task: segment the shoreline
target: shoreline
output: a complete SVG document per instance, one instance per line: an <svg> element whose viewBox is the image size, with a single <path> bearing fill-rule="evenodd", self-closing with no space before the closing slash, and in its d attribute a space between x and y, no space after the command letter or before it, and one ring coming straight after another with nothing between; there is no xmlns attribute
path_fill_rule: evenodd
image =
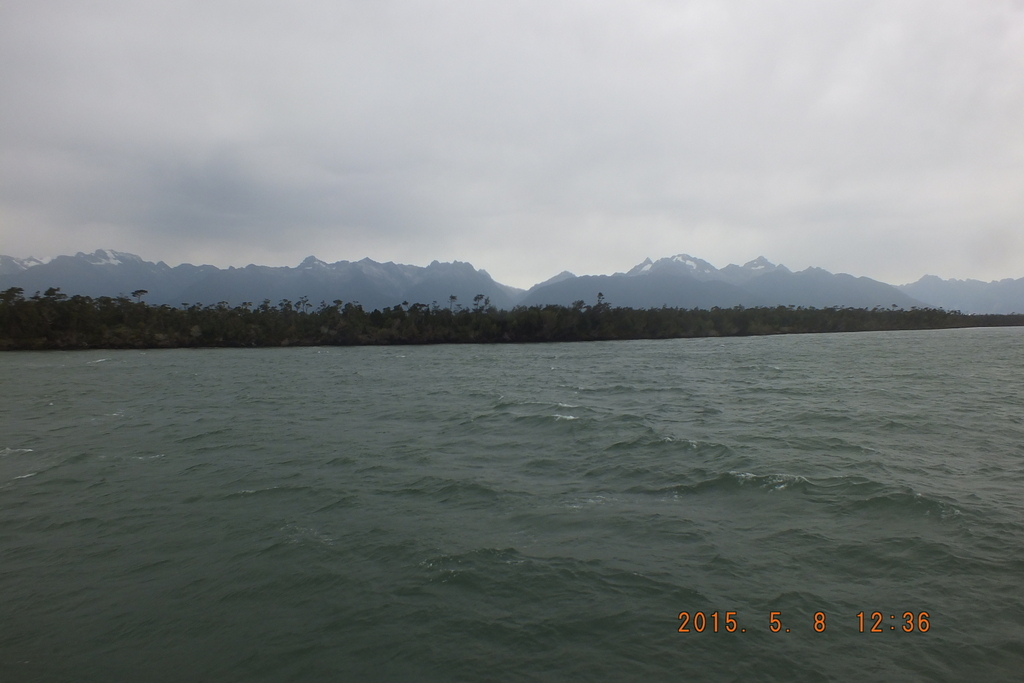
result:
<svg viewBox="0 0 1024 683"><path fill-rule="evenodd" d="M966 314L938 309L773 307L692 309L668 308L639 309L613 307L605 301L591 307L577 301L573 306L548 305L500 310L493 307L447 308L422 304L402 305L366 312L358 304L338 302L314 307L305 301L230 307L226 303L175 308L151 305L126 298L68 296L52 288L45 294L25 299L19 291L0 291L0 351L191 348L231 348L313 346L382 346L450 344L501 344L760 336L766 335L1024 326L1024 314Z"/></svg>

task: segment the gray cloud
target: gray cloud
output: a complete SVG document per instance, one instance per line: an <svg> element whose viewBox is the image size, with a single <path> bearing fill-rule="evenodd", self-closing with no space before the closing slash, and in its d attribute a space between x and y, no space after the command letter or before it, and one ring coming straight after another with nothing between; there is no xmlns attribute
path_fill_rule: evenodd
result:
<svg viewBox="0 0 1024 683"><path fill-rule="evenodd" d="M526 286L564 268L588 274L624 269L645 257L688 251L720 265L764 255L793 267L816 265L900 282L930 274L992 278L1024 274L1024 127L1024 7L1020 3L900 2L387 2L7 3L0 6L0 235L5 253L43 255L108 246L170 261L293 263L312 252L324 259L469 260L507 282Z"/></svg>

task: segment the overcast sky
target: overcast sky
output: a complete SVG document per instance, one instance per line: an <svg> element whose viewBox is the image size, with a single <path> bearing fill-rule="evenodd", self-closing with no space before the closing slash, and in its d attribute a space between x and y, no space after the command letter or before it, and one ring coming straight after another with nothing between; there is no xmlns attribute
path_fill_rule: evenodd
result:
<svg viewBox="0 0 1024 683"><path fill-rule="evenodd" d="M310 253L329 262L364 258L424 265L435 259L469 261L507 284L527 287L564 269L585 275L626 270L642 260L686 252L722 266L763 256L798 270L812 265L900 284L927 274L990 279L1024 276L1024 2L758 0L749 2L392 0L105 2L0 0L0 254L41 257L110 248L176 263L295 265Z"/></svg>

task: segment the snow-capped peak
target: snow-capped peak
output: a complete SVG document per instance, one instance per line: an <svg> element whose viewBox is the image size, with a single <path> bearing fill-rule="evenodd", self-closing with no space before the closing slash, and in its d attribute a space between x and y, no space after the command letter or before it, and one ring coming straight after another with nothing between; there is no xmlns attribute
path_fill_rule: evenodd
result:
<svg viewBox="0 0 1024 683"><path fill-rule="evenodd" d="M98 249L89 255L82 252L76 254L75 258L80 258L93 265L101 266L110 265L120 265L131 262L142 262L141 258L133 254L104 249Z"/></svg>
<svg viewBox="0 0 1024 683"><path fill-rule="evenodd" d="M636 276L655 273L662 274L670 273L683 274L703 280L715 279L719 271L709 263L703 260L684 253L654 261L648 258L628 271L627 276Z"/></svg>
<svg viewBox="0 0 1024 683"><path fill-rule="evenodd" d="M709 263L700 259L684 253L669 257L672 262L684 264L687 268L696 273L709 274L717 272L717 269Z"/></svg>
<svg viewBox="0 0 1024 683"><path fill-rule="evenodd" d="M47 258L39 259L34 257L20 258L12 257L4 255L0 255L0 275L7 275L23 271L27 269L38 265L42 265L49 262L53 258Z"/></svg>
<svg viewBox="0 0 1024 683"><path fill-rule="evenodd" d="M637 265L627 272L626 275L633 276L643 274L649 272L654 264L648 256L642 263Z"/></svg>
<svg viewBox="0 0 1024 683"><path fill-rule="evenodd" d="M311 255L307 257L299 264L298 269L304 269L308 270L316 268L323 268L328 267L326 263L318 259L314 256Z"/></svg>
<svg viewBox="0 0 1024 683"><path fill-rule="evenodd" d="M742 268L753 271L759 271L774 268L775 265L769 261L763 256L759 256L759 257L744 264Z"/></svg>

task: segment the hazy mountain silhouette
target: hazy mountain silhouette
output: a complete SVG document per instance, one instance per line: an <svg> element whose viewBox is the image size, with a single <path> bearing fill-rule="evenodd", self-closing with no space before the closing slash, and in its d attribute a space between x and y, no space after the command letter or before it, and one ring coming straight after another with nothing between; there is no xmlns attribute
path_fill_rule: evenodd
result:
<svg viewBox="0 0 1024 683"><path fill-rule="evenodd" d="M144 300L152 304L215 304L223 301L233 306L248 302L258 304L268 298L274 305L285 298L295 302L305 296L314 307L323 301L329 304L336 300L363 305L366 310L393 306L405 302L450 306L449 297L455 295L459 305L471 306L475 295L482 294L497 308L511 308L522 291L496 282L484 270L477 270L467 263L432 263L426 267L376 262L367 258L357 262L341 261L329 264L310 256L295 268L250 265L243 268L220 269L210 265L196 266L185 264L172 268L163 263L152 263L130 254L98 249L95 253L58 257L46 263L5 257L0 264L7 272L0 274L0 289L22 287L28 295L54 287L69 295L80 294L94 297L128 295L137 290L148 290Z"/></svg>
<svg viewBox="0 0 1024 683"><path fill-rule="evenodd" d="M0 290L20 286L28 296L55 286L67 295L126 296L137 290L148 290L144 300L152 304L230 304L295 301L305 297L312 307L338 300L362 305L367 311L408 302L449 306L451 296L457 297L456 305L472 307L474 297L481 293L494 306L507 309L516 305L595 304L599 292L610 305L638 308L675 307L696 308L791 305L809 307L939 307L971 313L997 313L1024 312L1024 279L993 282L942 280L931 275L898 288L879 281L812 268L795 273L762 257L741 265L731 264L720 269L701 259L685 254L642 262L623 274L578 276L565 271L525 291L496 282L488 273L463 262L443 263L435 261L425 267L362 260L327 263L311 256L295 267L250 266L224 269L209 265L151 263L131 254L104 249L46 260L0 256Z"/></svg>
<svg viewBox="0 0 1024 683"><path fill-rule="evenodd" d="M984 282L976 280L943 279L932 275L926 275L916 282L899 286L900 290L911 296L950 311L957 310L968 313L1011 313L1024 312L1024 278Z"/></svg>
<svg viewBox="0 0 1024 683"><path fill-rule="evenodd" d="M610 305L649 308L662 306L694 308L789 305L822 308L833 306L867 308L896 306L900 308L924 307L928 305L887 284L864 277L830 273L816 267L795 273L762 257L740 266L732 264L720 270L703 260L684 253L655 261L647 259L627 272L609 276L571 277L530 289L520 303L528 305L558 304L569 305L578 299L593 305L600 291Z"/></svg>

